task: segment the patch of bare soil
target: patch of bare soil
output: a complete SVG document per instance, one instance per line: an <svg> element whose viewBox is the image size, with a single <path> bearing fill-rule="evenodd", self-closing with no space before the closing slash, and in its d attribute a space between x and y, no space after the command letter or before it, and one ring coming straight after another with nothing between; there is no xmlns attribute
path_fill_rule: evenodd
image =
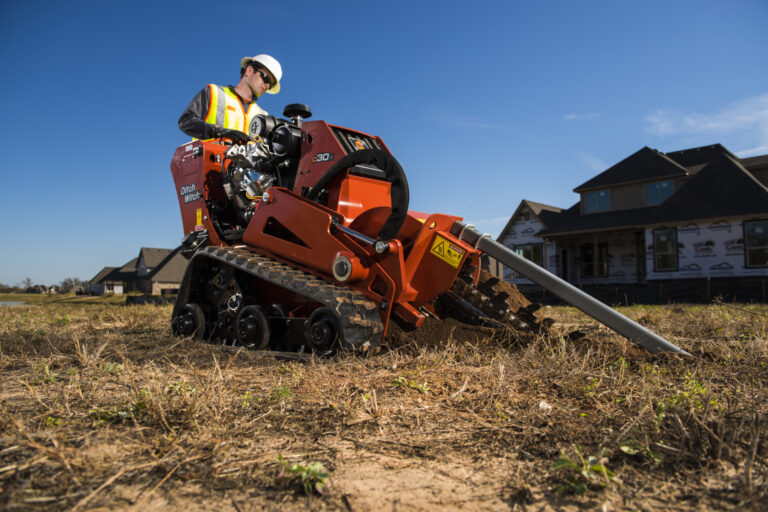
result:
<svg viewBox="0 0 768 512"><path fill-rule="evenodd" d="M524 337L502 336L451 320L430 320L417 332L396 326L389 335L390 349L368 357L349 355L332 360L282 361L255 353L172 338L167 324L171 306L104 306L72 304L0 309L0 508L7 510L485 510L685 510L718 509L763 510L768 493L768 306L731 305L622 308L624 312L692 353L695 358L648 353L571 308L544 308L542 314L558 320L550 332ZM569 342L565 334L576 328L586 337Z"/></svg>

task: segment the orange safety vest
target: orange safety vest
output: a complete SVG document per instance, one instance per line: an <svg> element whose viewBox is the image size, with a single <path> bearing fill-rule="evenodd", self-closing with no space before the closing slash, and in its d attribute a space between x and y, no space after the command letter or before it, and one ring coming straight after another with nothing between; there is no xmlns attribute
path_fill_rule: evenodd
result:
<svg viewBox="0 0 768 512"><path fill-rule="evenodd" d="M267 112L260 107L256 102L251 102L247 107L246 111L243 110L243 105L238 96L228 88L223 87L213 84L208 84L210 91L210 99L208 112L205 118L205 123L214 124L222 128L238 130L250 135L249 128L252 118L258 115L267 115Z"/></svg>

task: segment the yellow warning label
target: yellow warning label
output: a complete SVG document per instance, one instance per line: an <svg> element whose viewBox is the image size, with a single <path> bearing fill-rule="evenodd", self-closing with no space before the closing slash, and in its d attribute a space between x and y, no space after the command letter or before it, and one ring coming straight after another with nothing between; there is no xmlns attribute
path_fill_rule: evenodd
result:
<svg viewBox="0 0 768 512"><path fill-rule="evenodd" d="M202 226L202 210L201 208L197 208L196 211L196 226Z"/></svg>
<svg viewBox="0 0 768 512"><path fill-rule="evenodd" d="M437 235L432 245L430 252L434 255L456 268L459 268L463 257L466 251L458 246L450 242L446 239L439 235Z"/></svg>

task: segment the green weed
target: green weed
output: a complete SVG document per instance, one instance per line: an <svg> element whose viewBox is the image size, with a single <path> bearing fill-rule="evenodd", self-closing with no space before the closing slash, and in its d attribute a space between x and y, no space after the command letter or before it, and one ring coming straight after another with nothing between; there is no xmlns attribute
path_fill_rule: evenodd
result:
<svg viewBox="0 0 768 512"><path fill-rule="evenodd" d="M44 422L44 426L48 428L59 427L62 425L62 420L58 418L52 416L48 416Z"/></svg>
<svg viewBox="0 0 768 512"><path fill-rule="evenodd" d="M289 465L281 453L278 457L278 462L280 465L280 472L277 478L284 478L288 475L299 478L305 493L310 495L314 492L323 495L327 486L327 480L329 475L322 463L316 462L311 462L306 465L296 464Z"/></svg>
<svg viewBox="0 0 768 512"><path fill-rule="evenodd" d="M166 392L171 393L176 393L183 396L188 396L197 392L197 388L189 384L184 381L178 381L178 382L170 384L166 386Z"/></svg>
<svg viewBox="0 0 768 512"><path fill-rule="evenodd" d="M577 461L571 460L566 454L561 452L560 458L551 465L550 470L557 471L565 471L570 474L570 478L566 483L559 486L556 490L558 492L569 492L575 494L581 494L585 493L589 485L594 484L605 487L613 483L620 484L620 481L612 471L605 466L606 458L593 456L584 457L579 446L574 444L574 449L578 457Z"/></svg>
<svg viewBox="0 0 768 512"><path fill-rule="evenodd" d="M661 462L662 459L661 455L653 451L646 445L640 445L637 441L630 439L622 442L619 446L620 450L630 455L639 455L646 456L652 460L654 464Z"/></svg>
<svg viewBox="0 0 768 512"><path fill-rule="evenodd" d="M272 393L272 397L277 400L283 401L284 400L288 400L292 398L292 394L290 389L288 386L280 385L274 389Z"/></svg>
<svg viewBox="0 0 768 512"><path fill-rule="evenodd" d="M426 393L430 391L430 388L425 381L423 384L417 384L414 380L409 380L402 376L400 376L392 380L391 384L395 387L402 388L408 388L413 389L421 393Z"/></svg>
<svg viewBox="0 0 768 512"><path fill-rule="evenodd" d="M102 369L103 373L120 375L124 372L124 366L121 364L112 363L108 363L103 365Z"/></svg>
<svg viewBox="0 0 768 512"><path fill-rule="evenodd" d="M496 410L496 414L501 420L505 422L509 422L510 420L509 416L506 413L502 408L499 402L495 402L494 406Z"/></svg>
<svg viewBox="0 0 768 512"><path fill-rule="evenodd" d="M591 397L595 395L595 390L600 386L600 380L594 377L587 377L587 384L580 389L586 397Z"/></svg>
<svg viewBox="0 0 768 512"><path fill-rule="evenodd" d="M40 384L51 384L56 383L58 379L60 374L56 372L52 372L48 364L44 364L37 368L37 376L33 383Z"/></svg>
<svg viewBox="0 0 768 512"><path fill-rule="evenodd" d="M141 398L132 402L127 402L120 407L114 406L108 409L95 408L89 411L89 416L94 419L92 426L97 427L109 423L119 423L131 419L142 422L148 420L148 401L149 393L145 390L141 390Z"/></svg>
<svg viewBox="0 0 768 512"><path fill-rule="evenodd" d="M66 326L70 324L72 320L69 314L68 314L63 315L63 316L55 318L54 323L57 326L62 327Z"/></svg>

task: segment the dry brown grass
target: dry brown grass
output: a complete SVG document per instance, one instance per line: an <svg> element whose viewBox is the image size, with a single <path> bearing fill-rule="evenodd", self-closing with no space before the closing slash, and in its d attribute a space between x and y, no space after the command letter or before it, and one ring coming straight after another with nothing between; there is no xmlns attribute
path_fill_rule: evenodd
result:
<svg viewBox="0 0 768 512"><path fill-rule="evenodd" d="M634 307L621 310L697 356L691 359L668 354L653 356L570 308L547 308L546 314L560 322L552 334L521 342L455 333L425 348L409 344L365 359L349 355L334 361L289 362L171 337L167 324L171 306L53 305L0 309L0 507L7 509L176 509L199 510L325 509L364 510L486 509L576 510L580 508L639 509L762 508L768 497L768 307L743 305ZM306 495L297 479L284 476L278 456L291 463L321 462L330 473L327 495ZM550 469L561 455L578 462L577 450L601 459L620 481L591 480L575 471ZM581 480L589 486L581 496L555 491L560 485L573 490ZM588 337L571 343L558 335L578 328Z"/></svg>

